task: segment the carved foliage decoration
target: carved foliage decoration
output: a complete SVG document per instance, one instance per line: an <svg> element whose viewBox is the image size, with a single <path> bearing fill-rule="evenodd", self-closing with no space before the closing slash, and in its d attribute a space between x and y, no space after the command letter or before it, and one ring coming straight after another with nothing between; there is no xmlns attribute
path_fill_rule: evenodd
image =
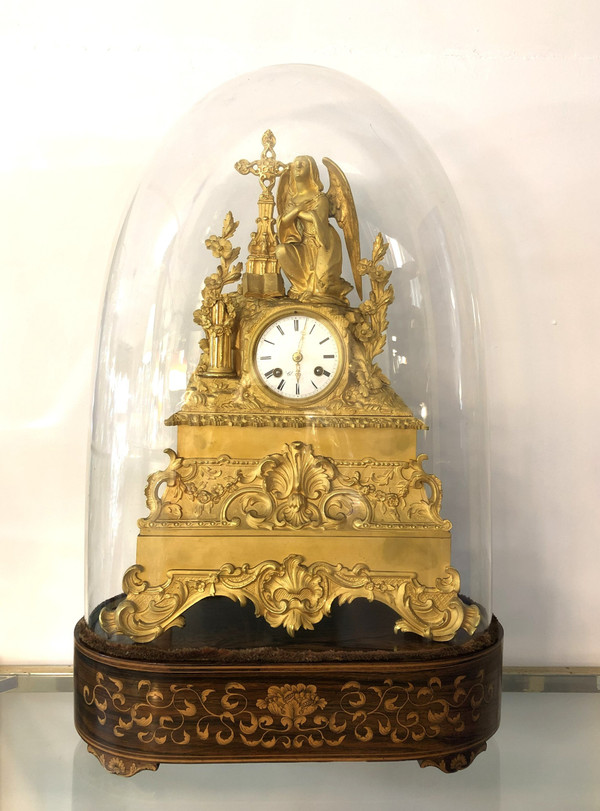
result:
<svg viewBox="0 0 600 811"><path fill-rule="evenodd" d="M419 761L421 768L432 766L436 767L445 773L453 773L465 769L472 763L476 756L487 750L487 743L485 742L474 747L461 752L441 756L426 758Z"/></svg>
<svg viewBox="0 0 600 811"><path fill-rule="evenodd" d="M89 744L87 750L96 757L101 764L108 772L124 777L131 777L143 770L157 771L159 764L151 762L113 755L105 752Z"/></svg>
<svg viewBox="0 0 600 811"><path fill-rule="evenodd" d="M334 463L329 457L316 455L309 444L293 442L260 460L234 460L226 455L212 460L182 459L169 449L169 466L149 478L146 495L150 516L139 522L143 533L176 533L181 526L299 532L325 528L404 530L447 533L451 525L439 516L442 495L439 480L423 470L424 455L405 463L377 462L372 459ZM152 584L143 579L143 567L134 565L124 574L123 589L126 596L114 610L103 609L100 622L107 633L123 633L138 641L150 641L172 626L183 624L182 614L199 600L212 596L226 596L243 604L250 599L259 615L273 627L283 626L291 635L301 628L310 629L330 612L335 599L341 603L361 597L382 602L394 609L399 616L395 629L442 641L451 639L461 627L473 634L480 620L478 607L464 604L459 598L460 578L449 565L433 587L422 584L414 572L374 572L360 562L351 569L338 564L322 561L307 564L302 556L292 553L280 561L268 560L255 564L228 561L218 569L173 570L165 574L166 581Z"/></svg>
<svg viewBox="0 0 600 811"><path fill-rule="evenodd" d="M353 528L426 528L448 531L452 525L440 516L442 492L439 479L423 470L424 455L404 463L376 461L372 459L333 462L331 458L315 454L311 446L301 442L292 442L285 445L281 453L270 454L261 460L233 459L226 455L213 459L182 459L171 450L165 451L170 459L168 467L150 476L146 490L146 501L151 514L139 522L140 527L197 526L215 526L272 530L304 530L310 528L344 529Z"/></svg>
<svg viewBox="0 0 600 811"><path fill-rule="evenodd" d="M301 628L310 629L325 616L329 615L335 599L342 603L361 597L382 602L396 611L400 617L395 626L396 631L411 631L424 637L440 641L450 641L461 627L472 634L480 621L479 609L474 605L465 605L458 596L459 575L451 566L446 568L446 577L438 579L434 587L422 585L413 574L371 572L365 564L358 564L352 568L321 562L306 564L301 555L289 555L280 563L271 559L255 566L226 564L218 570L172 572L163 584L155 586L144 580L142 566L133 566L125 574L123 585L126 596L114 610L103 609L100 619L103 629L110 634L124 634L139 642L152 641L170 627L183 625L183 612L202 599L213 596L225 596L244 604L248 600L252 601L257 616L261 616L273 627L283 626L291 636Z"/></svg>
<svg viewBox="0 0 600 811"><path fill-rule="evenodd" d="M240 280L243 266L241 261L234 265L240 251L239 247L233 248L230 239L233 235L239 223L235 221L230 210L225 217L221 236L212 235L204 242L215 258L221 259L216 272L207 278L202 293L203 303L200 309L194 311L194 321L203 328L207 337L199 341L202 354L197 371L210 375L229 375L234 374L232 350L232 342L237 310L237 294L222 294L223 287Z"/></svg>
<svg viewBox="0 0 600 811"><path fill-rule="evenodd" d="M344 393L344 399L349 403L369 408L369 402L382 400L391 405L399 405L399 398L390 386L390 382L374 359L382 352L386 344L387 316L387 309L394 299L393 287L388 283L392 272L383 268L382 262L390 244L384 242L383 236L380 232L374 240L371 259L361 259L358 265L358 273L362 276L367 275L371 283L371 291L367 300L361 303L358 309L347 313L352 326L352 333L356 341L352 367L355 383Z"/></svg>
<svg viewBox="0 0 600 811"><path fill-rule="evenodd" d="M228 499L223 508L223 517L237 526L267 529L298 529L355 525L368 517L370 510L367 499L355 489L340 487L338 470L330 458L315 455L310 446L301 442L293 442L285 446L283 453L272 454L259 463L252 478L253 486L243 488Z"/></svg>

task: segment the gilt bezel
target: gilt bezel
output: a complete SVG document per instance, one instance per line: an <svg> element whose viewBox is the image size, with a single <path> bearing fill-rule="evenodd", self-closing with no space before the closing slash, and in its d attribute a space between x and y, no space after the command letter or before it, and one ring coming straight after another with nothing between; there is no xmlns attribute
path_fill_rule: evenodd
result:
<svg viewBox="0 0 600 811"><path fill-rule="evenodd" d="M279 311L275 314L269 313L256 326L253 339L250 344L250 353L252 373L257 385L274 403L303 411L307 405L316 404L330 396L337 388L347 366L347 353L346 346L339 329L330 317L325 316L313 307L302 305ZM257 348L261 338L270 327L282 319L291 317L295 315L312 317L330 331L335 341L339 359L334 375L327 385L316 394L305 397L287 397L274 391L265 384L259 372L257 364Z"/></svg>

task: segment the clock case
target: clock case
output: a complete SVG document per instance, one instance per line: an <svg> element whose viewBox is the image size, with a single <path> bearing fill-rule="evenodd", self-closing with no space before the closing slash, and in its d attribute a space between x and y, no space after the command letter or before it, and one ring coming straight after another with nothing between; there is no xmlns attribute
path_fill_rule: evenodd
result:
<svg viewBox="0 0 600 811"><path fill-rule="evenodd" d="M240 251L231 245L238 223L224 210L221 234L206 234L205 243L221 261L216 274L206 276L194 321L203 328L200 360L189 376L181 404L164 422L177 430L176 451L168 450L168 464L150 472L145 491L148 515L140 519L135 564L124 568L123 594L109 588L100 600L94 594L87 617L76 629L76 722L80 733L106 767L124 775L166 761L357 758L414 759L452 771L469 763L498 725L501 629L491 617L485 584L490 572L477 572L469 581L470 595L459 594L461 576L451 564L451 522L441 514L441 479L424 467L427 455L417 453L417 435L427 427L397 393L397 349L382 358L389 379L374 361L372 335L379 328L385 349L386 312L394 297L386 246L395 248L394 264L414 278L414 261L405 244L376 233L370 258L362 260L362 275L372 282L367 304L333 296L291 298L272 270L267 274L253 234L244 272L233 264ZM256 345L268 325L289 315L316 318L336 336L339 360L332 383L311 398L283 398L264 384L256 365ZM290 68L269 77L276 84L292 74L326 94L328 81L351 96L367 92L341 76ZM126 262L118 250L106 302L127 287ZM115 336L107 324L101 342L98 392L115 405L115 391L103 381L102 355ZM419 391L421 415L437 395L430 340L426 365L430 390ZM166 282L187 253L173 240L163 257ZM106 462L118 476L104 488L116 496L128 477L114 451ZM277 236L263 199L273 187L261 179L258 226ZM412 330L388 328L387 335L405 334L409 348L420 328ZM469 556L468 576L489 550L481 536L482 554ZM274 154L274 136L264 132L262 158ZM486 504L474 505L474 523L481 527ZM98 486L100 467L92 457L91 487ZM241 281L235 292L222 292L226 280ZM422 346L413 350L415 365L427 355ZM110 528L113 544L123 527L116 521ZM168 395L178 379L171 364ZM90 499L90 531L94 536L94 503ZM199 229L193 204L187 218ZM425 306L413 287L411 300ZM137 428L129 421L129 441Z"/></svg>

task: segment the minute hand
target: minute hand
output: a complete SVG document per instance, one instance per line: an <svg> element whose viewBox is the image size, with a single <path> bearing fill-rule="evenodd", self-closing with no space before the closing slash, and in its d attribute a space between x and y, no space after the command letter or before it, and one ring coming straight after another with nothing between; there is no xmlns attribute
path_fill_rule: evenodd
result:
<svg viewBox="0 0 600 811"><path fill-rule="evenodd" d="M308 324L308 320L309 319L305 318L305 322L301 335L297 351L300 355L301 353L306 334Z"/></svg>
<svg viewBox="0 0 600 811"><path fill-rule="evenodd" d="M302 353L303 344L306 336L308 321L306 318L300 339L296 352L292 354L292 359L296 364L296 369L295 374L297 383L299 383L301 376L301 362L303 358Z"/></svg>

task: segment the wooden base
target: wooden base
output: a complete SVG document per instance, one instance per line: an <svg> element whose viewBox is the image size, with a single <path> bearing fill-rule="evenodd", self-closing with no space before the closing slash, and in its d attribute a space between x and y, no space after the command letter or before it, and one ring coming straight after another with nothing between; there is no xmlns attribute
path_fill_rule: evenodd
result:
<svg viewBox="0 0 600 811"><path fill-rule="evenodd" d="M434 765L448 773L467 767L499 727L502 651L502 628L494 617L489 630L490 644L461 654L454 645L451 655L426 659L416 654L411 661L364 660L246 663L242 662L154 661L135 658L137 646L112 646L110 656L103 640L91 645L94 635L82 619L75 630L75 719L77 731L107 770L128 777L143 769L156 769L160 763L262 761L417 760L421 766Z"/></svg>

